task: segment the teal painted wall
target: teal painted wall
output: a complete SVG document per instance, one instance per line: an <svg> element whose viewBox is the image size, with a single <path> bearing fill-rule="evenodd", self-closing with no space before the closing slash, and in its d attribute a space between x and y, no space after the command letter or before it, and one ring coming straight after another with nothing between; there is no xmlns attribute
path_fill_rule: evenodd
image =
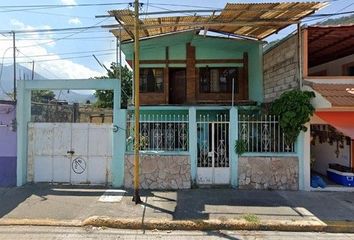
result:
<svg viewBox="0 0 354 240"><path fill-rule="evenodd" d="M248 52L248 59L249 85L249 99L252 100L259 102L263 102L264 100L263 89L263 62L262 45L257 45L255 46L250 48Z"/></svg>

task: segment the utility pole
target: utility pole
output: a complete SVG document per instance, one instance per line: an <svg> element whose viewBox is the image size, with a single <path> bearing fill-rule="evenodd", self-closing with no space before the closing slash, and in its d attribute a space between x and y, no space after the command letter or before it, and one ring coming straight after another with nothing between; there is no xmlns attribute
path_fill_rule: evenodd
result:
<svg viewBox="0 0 354 240"><path fill-rule="evenodd" d="M140 136L139 125L140 115L139 82L140 77L139 60L139 0L135 0L134 5L135 18L134 25L134 55L135 53L134 60L134 73L135 103L134 107L135 111L135 129L134 134L135 132L134 143L134 192L133 201L137 204L141 202L139 191L139 158L140 140Z"/></svg>
<svg viewBox="0 0 354 240"><path fill-rule="evenodd" d="M32 74L31 78L33 81L34 77L34 59L32 62Z"/></svg>
<svg viewBox="0 0 354 240"><path fill-rule="evenodd" d="M15 40L16 40L15 36L15 32L14 31L12 32L13 36L13 76L14 74L13 79L13 81L14 101L16 101L16 47Z"/></svg>

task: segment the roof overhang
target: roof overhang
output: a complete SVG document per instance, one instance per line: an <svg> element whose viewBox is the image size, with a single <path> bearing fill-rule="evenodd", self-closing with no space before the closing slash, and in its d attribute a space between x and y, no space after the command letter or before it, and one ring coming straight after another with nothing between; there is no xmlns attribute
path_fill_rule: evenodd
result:
<svg viewBox="0 0 354 240"><path fill-rule="evenodd" d="M212 14L200 16L199 15L187 16L166 16L151 18L140 19L140 27L139 34L140 38L144 38L154 36L158 36L164 34L194 29L201 29L230 34L240 35L260 40L292 24L297 23L305 17L326 6L326 3L320 2L286 2L282 3L253 3L241 4L227 3L224 9L218 10L207 10ZM130 10L113 10L108 13L115 18L121 26L120 30L112 29L112 33L122 41L125 41L134 39L133 31L134 27L134 13ZM202 10L195 10L196 13Z"/></svg>
<svg viewBox="0 0 354 240"><path fill-rule="evenodd" d="M311 26L307 27L308 35L308 43L309 67L316 66L340 58L354 54L354 24L350 25L323 26Z"/></svg>
<svg viewBox="0 0 354 240"><path fill-rule="evenodd" d="M316 109L326 110L341 109L350 109L354 112L354 79L344 79L340 80L336 79L330 80L332 79L320 79L308 80L308 79L303 82L305 83L304 90L314 91L316 96L312 103Z"/></svg>

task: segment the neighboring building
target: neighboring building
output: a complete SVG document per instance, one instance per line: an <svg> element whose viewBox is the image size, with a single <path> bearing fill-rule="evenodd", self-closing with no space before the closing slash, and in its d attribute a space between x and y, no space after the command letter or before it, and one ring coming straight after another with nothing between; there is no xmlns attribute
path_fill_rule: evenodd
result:
<svg viewBox="0 0 354 240"><path fill-rule="evenodd" d="M319 174L326 179L326 173L330 163L337 164L350 168L354 168L354 40L354 25L339 25L337 26L311 26L303 28L300 35L301 45L297 45L298 39L298 34L289 36L265 51L264 56L264 85L265 101L269 102L280 96L283 92L293 89L300 89L314 91L316 95L313 104L317 110L309 123L311 130L306 133L304 139L306 145L311 143L311 147L305 150L303 170L303 179L306 188L310 190L310 176ZM328 180L330 188L339 186Z"/></svg>
<svg viewBox="0 0 354 240"><path fill-rule="evenodd" d="M16 108L15 103L11 101L4 101L0 100L0 162L0 187L7 187L16 186L16 133L16 122L15 124Z"/></svg>

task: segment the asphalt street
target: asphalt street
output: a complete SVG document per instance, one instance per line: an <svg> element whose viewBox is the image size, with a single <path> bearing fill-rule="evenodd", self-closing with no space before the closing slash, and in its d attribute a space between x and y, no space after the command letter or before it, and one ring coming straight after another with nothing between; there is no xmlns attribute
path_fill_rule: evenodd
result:
<svg viewBox="0 0 354 240"><path fill-rule="evenodd" d="M207 231L203 232L199 231L157 231L129 230L102 228L87 227L83 228L55 227L23 226L0 226L0 240L40 240L47 239L54 240L68 239L66 240L95 239L109 240L126 239L179 239L198 240L211 239L248 240L256 240L260 239L271 240L301 240L327 240L331 239L346 240L354 240L354 234L346 234L342 233L338 234L329 233L297 232L284 232L262 231Z"/></svg>

